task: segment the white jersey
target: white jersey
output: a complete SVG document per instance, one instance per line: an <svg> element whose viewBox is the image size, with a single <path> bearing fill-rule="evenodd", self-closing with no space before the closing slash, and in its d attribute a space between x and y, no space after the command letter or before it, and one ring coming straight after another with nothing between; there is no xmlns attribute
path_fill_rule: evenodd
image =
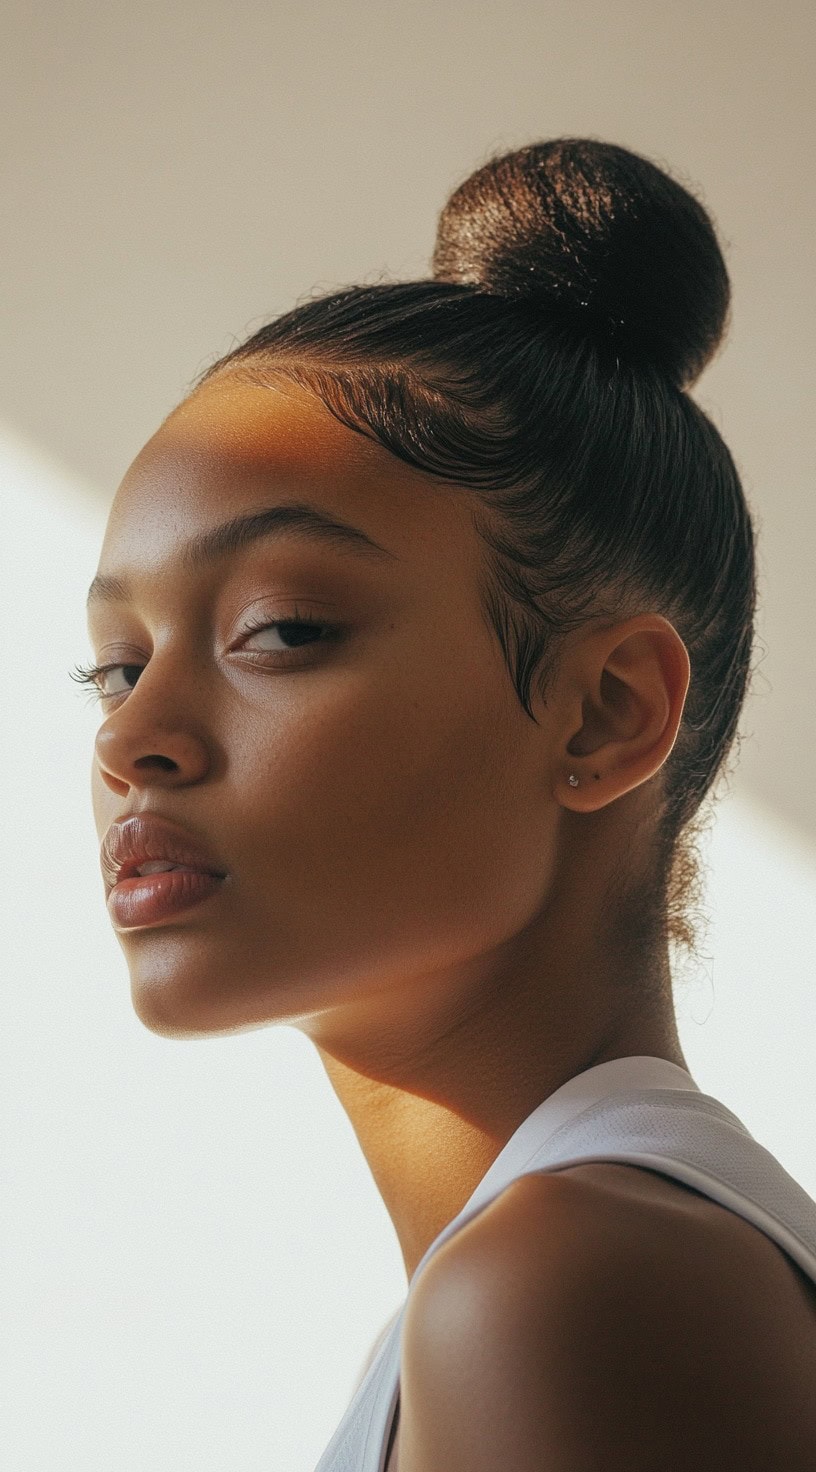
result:
<svg viewBox="0 0 816 1472"><path fill-rule="evenodd" d="M401 1326L413 1283L433 1253L516 1179L532 1172L553 1171L582 1163L606 1161L642 1165L687 1185L746 1219L775 1241L816 1284L816 1203L724 1104L701 1091L687 1070L665 1060L641 1055L615 1059L588 1069L570 1079L533 1110L512 1135L460 1211L430 1245L412 1275L406 1299L389 1326L314 1472L383 1472L392 1427L398 1409Z"/></svg>

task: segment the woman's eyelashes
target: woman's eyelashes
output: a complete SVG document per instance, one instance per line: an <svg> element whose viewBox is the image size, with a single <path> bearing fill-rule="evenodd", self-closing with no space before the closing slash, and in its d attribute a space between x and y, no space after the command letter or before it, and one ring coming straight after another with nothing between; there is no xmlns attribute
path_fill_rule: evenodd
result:
<svg viewBox="0 0 816 1472"><path fill-rule="evenodd" d="M254 636L271 631L283 642L284 648L267 647L259 649L246 649L247 653L257 657L253 662L264 664L271 668L305 663L303 656L299 654L299 649L308 649L317 644L330 642L340 636L342 627L311 618L297 610L282 619L260 619L244 625L240 632L241 648ZM70 678L87 687L92 700L106 700L128 692L133 686L129 685L122 691L103 688L109 677L117 671L136 673L136 680L144 666L131 663L111 662L106 664L75 665L69 673Z"/></svg>

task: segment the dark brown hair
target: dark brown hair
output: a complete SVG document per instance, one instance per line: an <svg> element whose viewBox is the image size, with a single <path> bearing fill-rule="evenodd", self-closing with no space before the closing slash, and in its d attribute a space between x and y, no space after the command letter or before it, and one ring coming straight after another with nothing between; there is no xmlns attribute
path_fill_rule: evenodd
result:
<svg viewBox="0 0 816 1472"><path fill-rule="evenodd" d="M694 840L704 821L699 810L733 747L750 672L756 592L753 525L734 462L716 427L686 392L719 345L728 313L730 281L710 218L697 200L659 167L621 147L592 140L564 138L530 145L486 163L455 190L440 218L431 280L346 288L305 302L261 329L202 373L191 389L226 371L265 384L285 376L314 392L339 420L423 471L474 491L474 521L486 547L482 610L499 641L519 700L529 717L531 689L545 698L557 665L560 636L589 619L657 610L672 622L688 649L693 672L678 738L663 769L652 881L647 895L618 896L629 926L691 948L695 939L688 908L701 897L701 881Z"/></svg>

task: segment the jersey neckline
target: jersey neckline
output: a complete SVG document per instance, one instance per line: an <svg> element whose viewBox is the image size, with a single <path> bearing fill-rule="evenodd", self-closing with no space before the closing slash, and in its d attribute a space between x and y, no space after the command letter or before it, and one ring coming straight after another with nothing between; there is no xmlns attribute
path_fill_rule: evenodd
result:
<svg viewBox="0 0 816 1472"><path fill-rule="evenodd" d="M557 1130L569 1121L605 1098L635 1090L690 1090L702 1092L688 1070L665 1059L647 1055L627 1055L594 1065L574 1075L547 1097L521 1122L478 1183L471 1195L452 1221L439 1233L415 1268L409 1283L409 1289L427 1260L463 1218L472 1214L505 1183L522 1173L525 1164Z"/></svg>

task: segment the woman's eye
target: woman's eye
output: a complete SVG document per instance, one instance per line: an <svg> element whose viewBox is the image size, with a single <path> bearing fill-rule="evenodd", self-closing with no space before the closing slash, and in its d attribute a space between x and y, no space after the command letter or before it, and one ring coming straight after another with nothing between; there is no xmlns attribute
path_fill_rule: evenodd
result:
<svg viewBox="0 0 816 1472"><path fill-rule="evenodd" d="M125 671L135 671L137 677L142 667L137 665L111 664L86 666L76 665L69 673L69 677L80 683L87 685L92 699L106 699L126 692L121 690L102 689L102 681L106 682L113 673L120 670ZM126 685L126 690L133 688Z"/></svg>
<svg viewBox="0 0 816 1472"><path fill-rule="evenodd" d="M285 659L288 654L296 655L298 648L320 642L326 642L338 633L335 626L314 620L294 616L287 619L260 621L244 627L241 631L239 648L243 650L251 639L256 646L246 652L267 655L280 655L280 665L296 662ZM126 681L129 673L135 685L143 665L110 663L105 665L75 666L70 673L70 678L88 686L92 699L105 700L128 692L134 687L126 682L124 688L110 689L111 678L121 671ZM269 635L262 648L257 648L259 635Z"/></svg>
<svg viewBox="0 0 816 1472"><path fill-rule="evenodd" d="M249 629L243 631L244 638L254 635L273 631L276 638L284 639L284 649L302 646L306 643L320 642L319 637L310 637L310 635L319 636L320 632L330 626L306 619L288 619L256 624ZM270 652L277 652L273 643Z"/></svg>

